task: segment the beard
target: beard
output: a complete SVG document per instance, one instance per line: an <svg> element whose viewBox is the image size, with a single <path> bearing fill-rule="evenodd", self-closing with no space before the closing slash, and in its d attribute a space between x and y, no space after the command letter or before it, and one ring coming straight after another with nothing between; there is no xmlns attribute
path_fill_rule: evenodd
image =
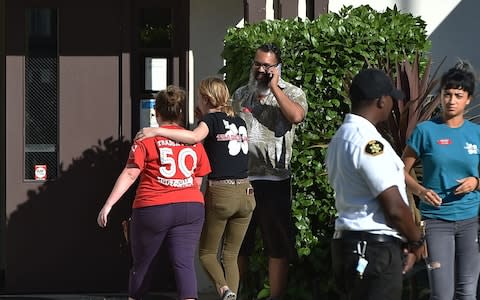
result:
<svg viewBox="0 0 480 300"><path fill-rule="evenodd" d="M261 96L265 96L270 95L271 91L269 87L269 83L270 79L266 73L262 73L257 71L252 68L250 72L249 78L248 87L251 92L255 92L256 94Z"/></svg>

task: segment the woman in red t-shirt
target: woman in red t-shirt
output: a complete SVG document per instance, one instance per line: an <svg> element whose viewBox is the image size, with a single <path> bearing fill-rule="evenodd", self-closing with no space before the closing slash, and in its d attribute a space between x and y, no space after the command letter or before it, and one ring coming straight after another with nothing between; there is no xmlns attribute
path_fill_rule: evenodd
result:
<svg viewBox="0 0 480 300"><path fill-rule="evenodd" d="M133 142L126 166L118 178L97 219L100 227L106 227L109 212L113 206L136 180L139 175L140 179L133 205L130 228L130 238L133 261L129 282L129 299L142 299L149 287L152 263L162 244L166 244L174 270L179 299L197 299L197 287L194 263L195 250L198 243L204 219L204 200L200 189L202 177L211 172L209 161L202 144L186 145L159 136ZM159 127L179 129L186 93L178 87L168 86L166 90L160 91L157 96L155 107Z"/></svg>

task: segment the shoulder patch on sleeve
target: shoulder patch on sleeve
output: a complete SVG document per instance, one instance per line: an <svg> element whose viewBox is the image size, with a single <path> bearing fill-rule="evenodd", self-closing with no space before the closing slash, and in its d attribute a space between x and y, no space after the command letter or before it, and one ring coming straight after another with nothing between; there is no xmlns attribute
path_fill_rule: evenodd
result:
<svg viewBox="0 0 480 300"><path fill-rule="evenodd" d="M384 146L380 141L374 140L372 140L368 142L365 148L365 152L368 154L375 156L378 155L383 154Z"/></svg>

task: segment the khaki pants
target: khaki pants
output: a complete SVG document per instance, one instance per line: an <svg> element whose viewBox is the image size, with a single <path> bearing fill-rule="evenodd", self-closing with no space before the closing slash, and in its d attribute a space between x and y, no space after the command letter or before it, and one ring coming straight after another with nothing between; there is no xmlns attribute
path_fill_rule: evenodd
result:
<svg viewBox="0 0 480 300"><path fill-rule="evenodd" d="M247 191L252 188L248 182L246 183L209 185L206 192L205 211L205 221L200 240L199 253L200 260L204 268L214 282L217 288L227 285L232 291L237 292L239 283L239 272L237 262L238 253L250 221L255 205L254 194ZM220 243L223 236L223 245ZM221 262L218 259L220 256Z"/></svg>

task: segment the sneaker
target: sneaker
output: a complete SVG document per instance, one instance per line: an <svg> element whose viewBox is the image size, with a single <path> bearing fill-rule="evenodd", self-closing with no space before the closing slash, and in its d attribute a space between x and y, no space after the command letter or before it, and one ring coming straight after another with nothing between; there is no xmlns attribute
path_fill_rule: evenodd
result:
<svg viewBox="0 0 480 300"><path fill-rule="evenodd" d="M222 296L221 300L236 300L236 294L229 289L228 289L226 290L225 290Z"/></svg>

